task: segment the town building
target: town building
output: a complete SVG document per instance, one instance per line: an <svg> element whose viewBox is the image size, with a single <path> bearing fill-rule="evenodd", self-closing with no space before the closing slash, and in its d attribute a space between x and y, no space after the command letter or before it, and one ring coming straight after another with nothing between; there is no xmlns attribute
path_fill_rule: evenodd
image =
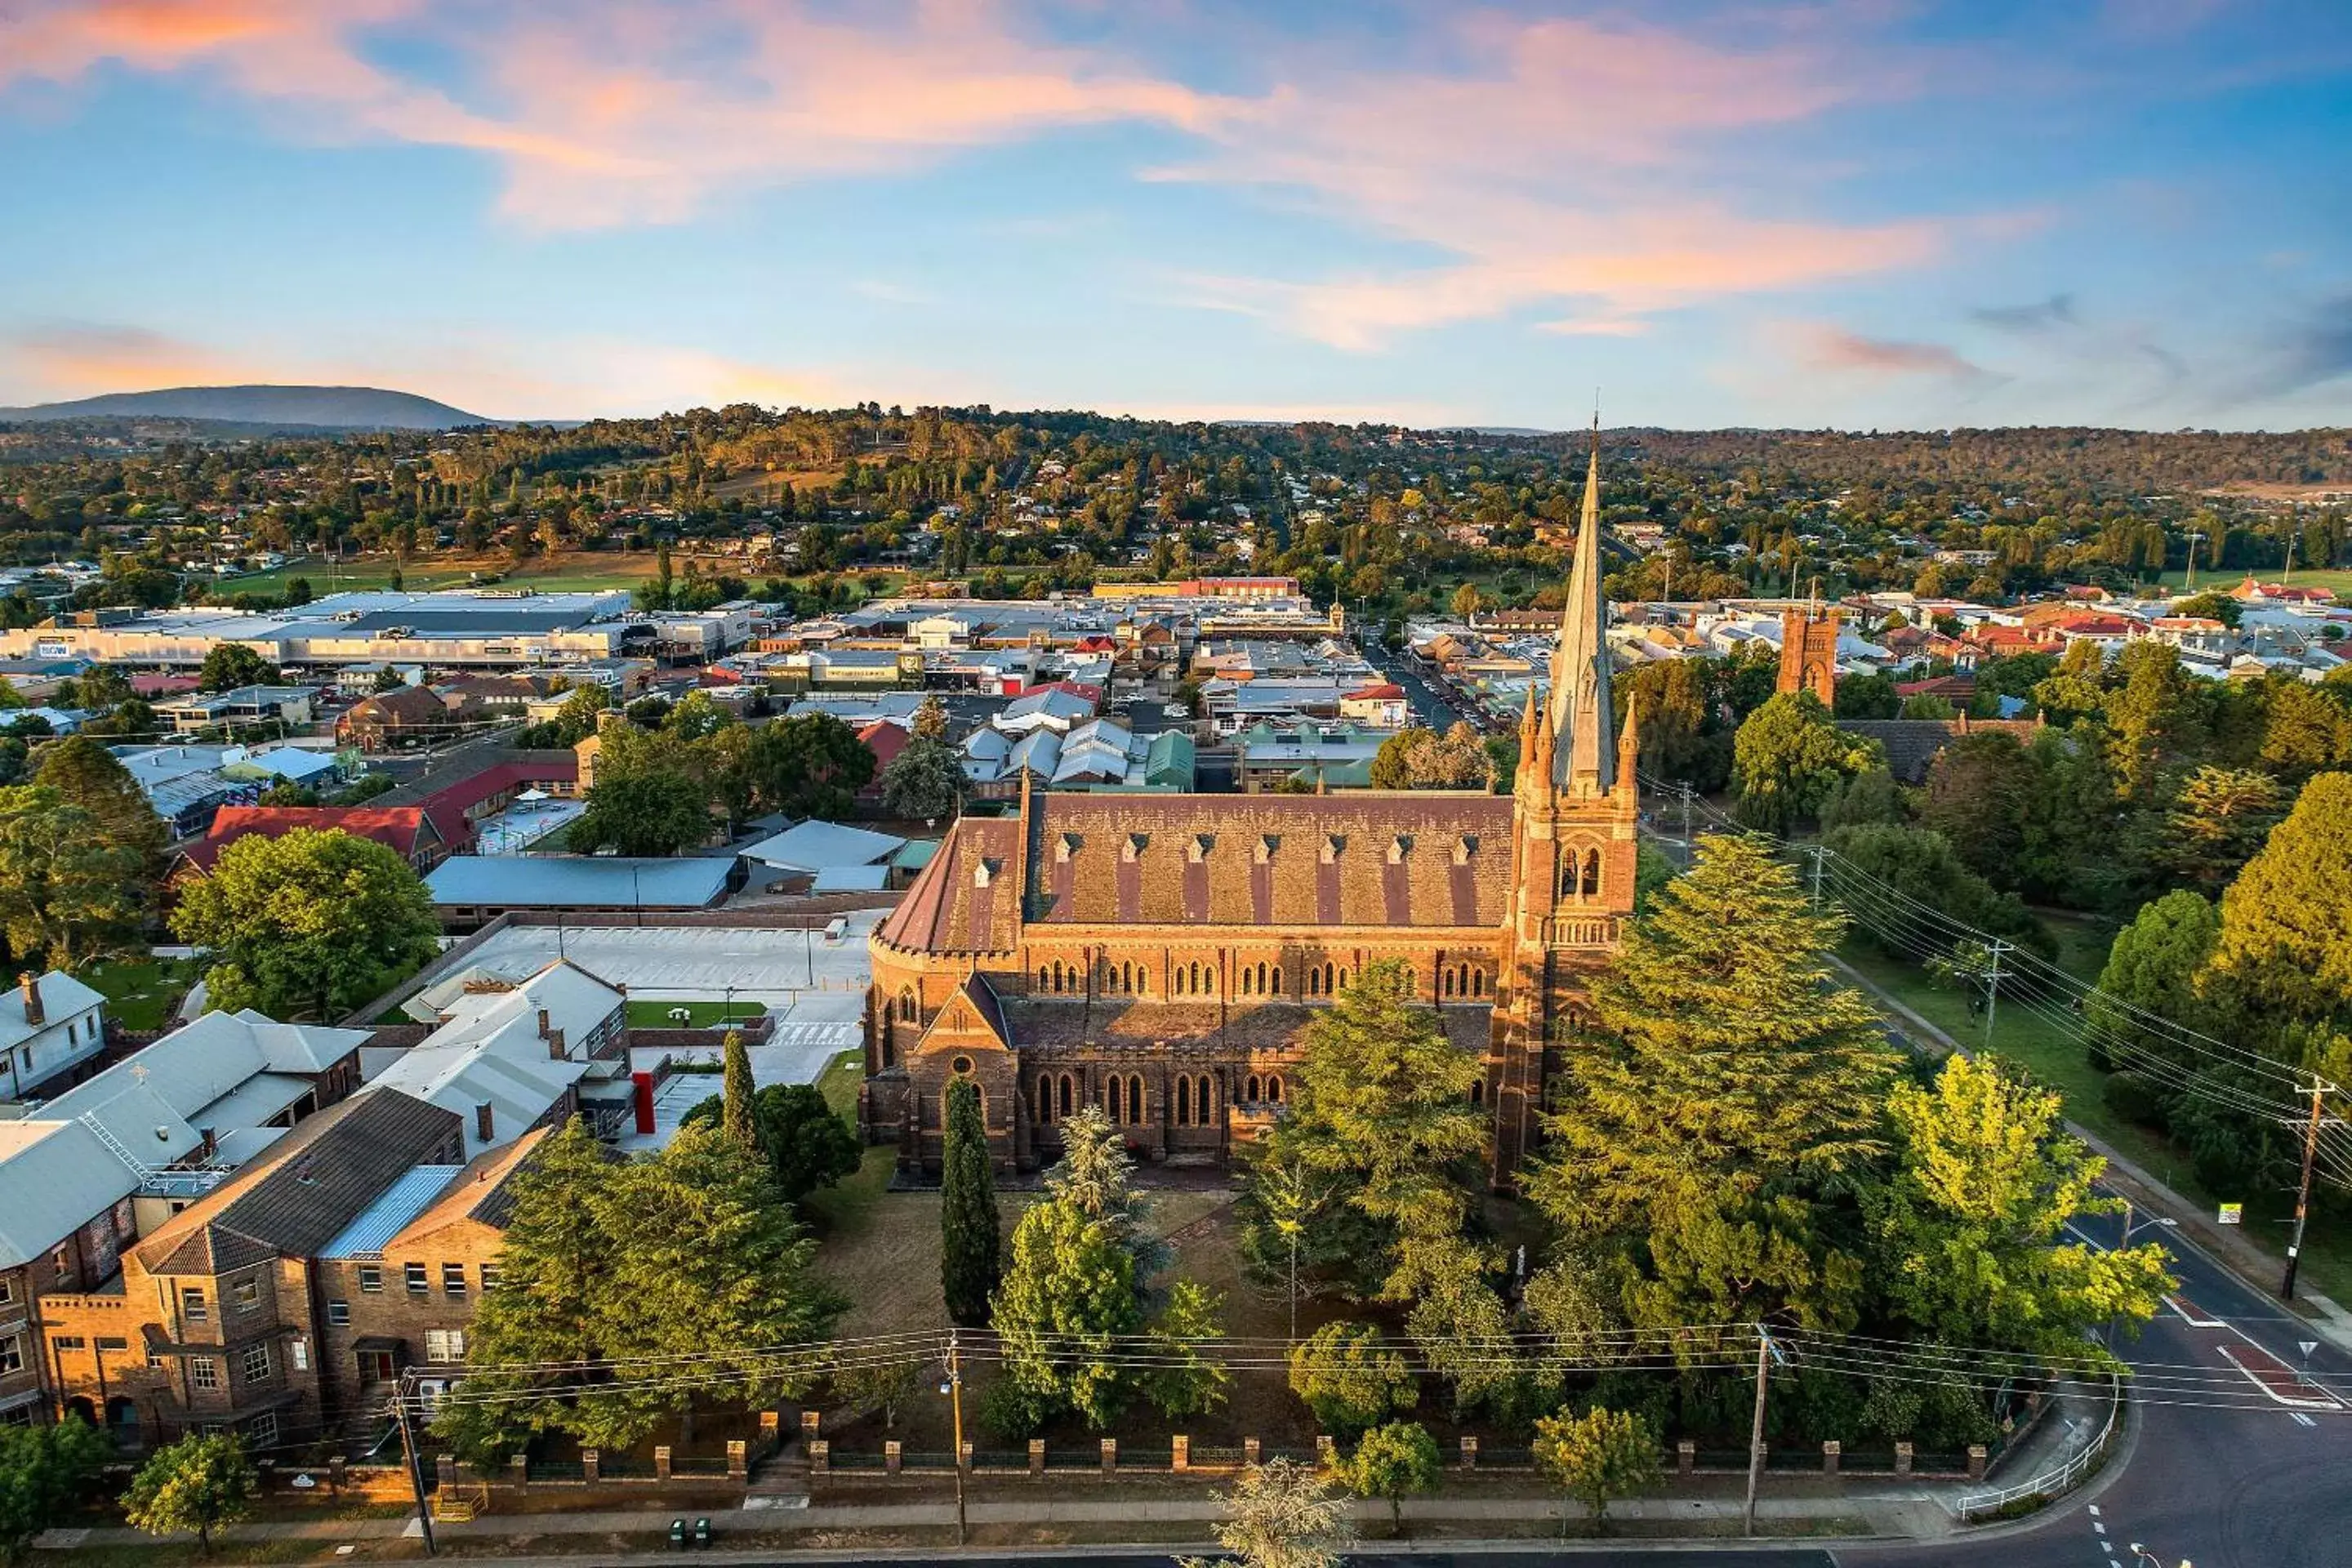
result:
<svg viewBox="0 0 2352 1568"><path fill-rule="evenodd" d="M275 837L298 829L342 832L387 845L422 874L446 856L449 848L431 817L421 807L339 806L279 807L228 805L216 809L205 837L178 849L167 880L174 884L208 875L224 849L239 839L255 836Z"/></svg>
<svg viewBox="0 0 2352 1568"><path fill-rule="evenodd" d="M1033 1168L1057 1157L1060 1123L1083 1105L1101 1106L1148 1160L1222 1163L1279 1114L1310 1021L1373 962L1401 961L1450 1038L1486 1066L1473 1097L1493 1117L1492 1178L1507 1186L1536 1135L1536 1116L1557 1057L1549 1040L1618 942L1633 907L1638 809L1634 728L1613 723L1602 595L1596 448L1548 700L1528 700L1520 721L1521 763L1511 793L1108 796L1024 789L1012 816L961 819L900 905L873 932L862 1119L870 1136L898 1141L904 1169L934 1171L940 1161L946 1086L960 1078L978 1086L994 1157L1006 1168Z"/></svg>
<svg viewBox="0 0 2352 1568"><path fill-rule="evenodd" d="M0 1100L17 1101L52 1092L83 1075L104 1049L104 996L60 970L39 974L29 971L22 974L15 990L0 993Z"/></svg>

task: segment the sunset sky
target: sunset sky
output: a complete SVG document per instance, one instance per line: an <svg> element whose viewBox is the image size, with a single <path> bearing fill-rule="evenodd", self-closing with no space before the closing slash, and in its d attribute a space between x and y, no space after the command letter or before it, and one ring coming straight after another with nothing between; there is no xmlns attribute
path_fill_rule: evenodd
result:
<svg viewBox="0 0 2352 1568"><path fill-rule="evenodd" d="M161 385L257 380L393 385L501 417L643 414L729 401L1080 406L1149 415L1557 426L1582 423L1599 389L1609 424L1879 426L2098 422L2155 427L2352 424L2352 5L2343 0L1988 0L1522 6L1280 0L1079 0L1072 5L435 0L0 0L0 405Z"/></svg>

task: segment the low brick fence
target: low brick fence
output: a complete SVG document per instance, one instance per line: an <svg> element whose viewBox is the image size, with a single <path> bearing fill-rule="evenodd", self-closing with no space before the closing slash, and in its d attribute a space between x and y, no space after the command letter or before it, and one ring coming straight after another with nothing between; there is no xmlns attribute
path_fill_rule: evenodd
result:
<svg viewBox="0 0 2352 1568"><path fill-rule="evenodd" d="M693 1027L651 1027L632 1026L629 1030L630 1048L715 1053L722 1049L729 1026ZM763 1014L737 1018L730 1028L740 1035L746 1045L763 1045L772 1037L775 1028L774 1016Z"/></svg>

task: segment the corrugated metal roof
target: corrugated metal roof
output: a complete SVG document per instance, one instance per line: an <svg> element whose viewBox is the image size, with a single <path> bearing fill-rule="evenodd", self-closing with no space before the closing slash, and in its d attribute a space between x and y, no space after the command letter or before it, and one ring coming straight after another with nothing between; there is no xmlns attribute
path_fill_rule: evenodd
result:
<svg viewBox="0 0 2352 1568"><path fill-rule="evenodd" d="M829 868L869 865L898 850L908 840L896 836L811 818L740 851L746 858L776 867L815 871Z"/></svg>
<svg viewBox="0 0 2352 1568"><path fill-rule="evenodd" d="M639 858L525 855L496 857L454 856L439 864L426 879L427 887L437 904L450 905L704 908L724 893L730 862L722 858Z"/></svg>
<svg viewBox="0 0 2352 1568"><path fill-rule="evenodd" d="M402 1176L321 1249L321 1258L380 1257L383 1247L413 1219L425 1211L464 1167L450 1165L418 1165Z"/></svg>

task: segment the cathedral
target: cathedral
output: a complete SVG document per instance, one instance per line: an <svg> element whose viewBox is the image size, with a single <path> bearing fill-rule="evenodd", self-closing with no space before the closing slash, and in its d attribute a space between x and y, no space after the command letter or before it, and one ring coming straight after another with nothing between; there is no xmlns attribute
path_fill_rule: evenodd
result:
<svg viewBox="0 0 2352 1568"><path fill-rule="evenodd" d="M1472 1097L1491 1110L1493 1180L1505 1188L1532 1141L1559 1035L1633 910L1639 807L1633 724L1616 733L1604 626L1595 446L1547 701L1529 691L1512 793L1374 792L1337 795L1098 795L1024 791L1015 815L960 819L900 904L873 932L861 1118L869 1139L898 1142L902 1170L936 1172L941 1156L945 1089L958 1077L975 1082L999 1166L1031 1171L1059 1158L1061 1122L1087 1105L1100 1106L1144 1161L1219 1164L1282 1114L1312 1019L1370 963L1401 959L1450 1039L1486 1068Z"/></svg>

